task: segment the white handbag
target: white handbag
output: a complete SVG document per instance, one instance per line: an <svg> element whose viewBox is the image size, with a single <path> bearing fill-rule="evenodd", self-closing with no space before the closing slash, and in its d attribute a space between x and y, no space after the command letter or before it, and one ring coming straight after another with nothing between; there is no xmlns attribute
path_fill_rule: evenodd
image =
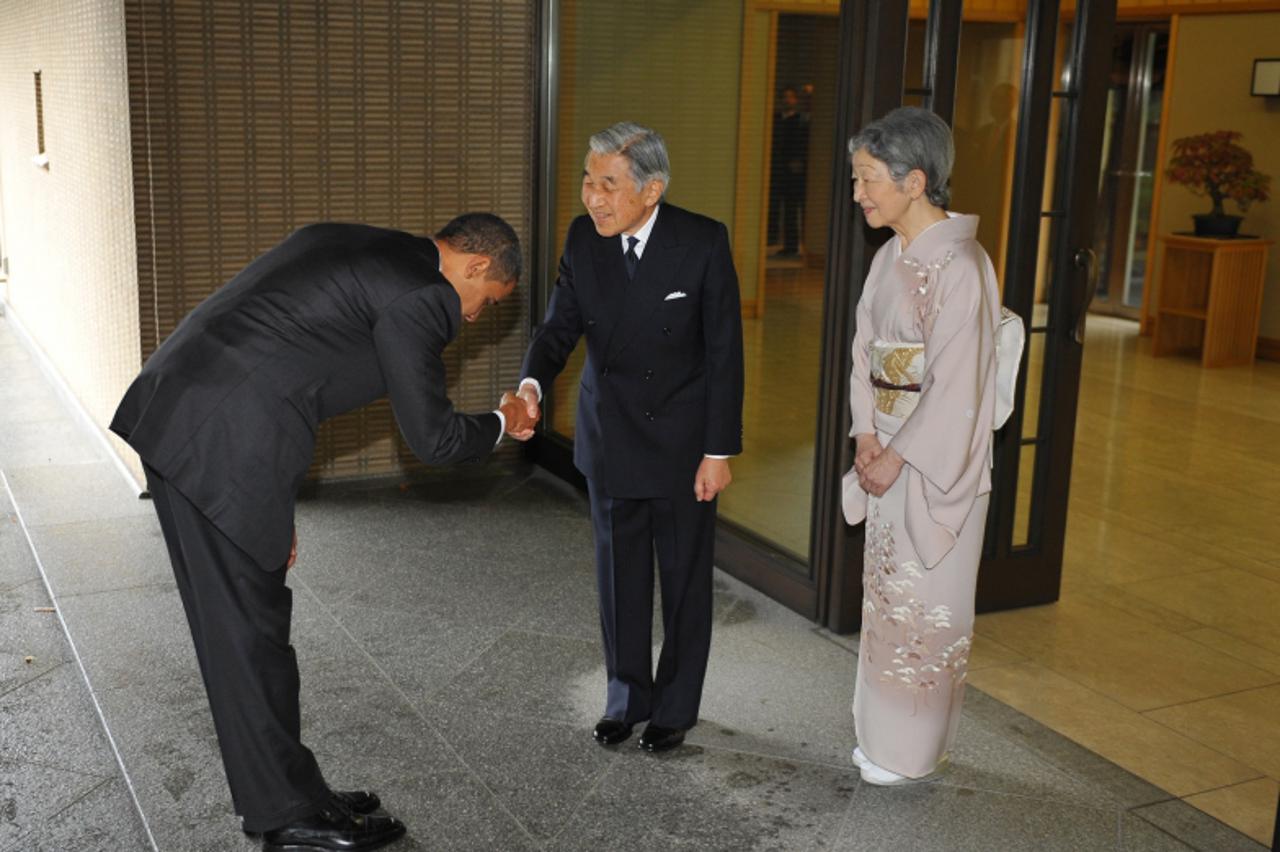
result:
<svg viewBox="0 0 1280 852"><path fill-rule="evenodd" d="M994 427L997 431L1005 424L1013 411L1018 372L1025 344L1025 329L1021 317L1002 305L1000 318L995 337L996 379L996 397Z"/></svg>

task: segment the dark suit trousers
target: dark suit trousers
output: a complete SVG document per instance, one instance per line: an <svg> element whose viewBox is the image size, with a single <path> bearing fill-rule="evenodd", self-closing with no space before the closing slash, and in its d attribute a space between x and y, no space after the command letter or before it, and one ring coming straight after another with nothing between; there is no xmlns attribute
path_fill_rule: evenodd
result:
<svg viewBox="0 0 1280 852"><path fill-rule="evenodd" d="M688 729L696 723L710 647L712 623L712 568L716 502L700 503L693 497L691 476L689 495L680 498L616 499L604 494L596 482L588 481L595 538L599 601L607 679L606 716L631 723L646 720L667 728ZM655 676L652 661L653 590L655 549L660 581L664 637Z"/></svg>
<svg viewBox="0 0 1280 852"><path fill-rule="evenodd" d="M267 831L317 811L330 794L314 757L300 741L299 677L295 654L289 643L292 592L285 584L285 570L264 571L196 509L177 489L148 467L147 482L160 522L189 624L209 701L234 805L246 831Z"/></svg>

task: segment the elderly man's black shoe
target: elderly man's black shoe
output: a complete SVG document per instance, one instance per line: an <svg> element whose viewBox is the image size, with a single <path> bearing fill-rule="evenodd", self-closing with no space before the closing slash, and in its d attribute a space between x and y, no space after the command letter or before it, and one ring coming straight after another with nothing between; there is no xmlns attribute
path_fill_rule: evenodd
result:
<svg viewBox="0 0 1280 852"><path fill-rule="evenodd" d="M594 739L602 745L607 746L619 744L631 736L633 725L628 723L608 717L602 717L596 725L593 732Z"/></svg>
<svg viewBox="0 0 1280 852"><path fill-rule="evenodd" d="M649 724L641 735L639 742L639 748L649 752L660 752L669 750L679 745L684 741L685 731L681 729L675 729Z"/></svg>
<svg viewBox="0 0 1280 852"><path fill-rule="evenodd" d="M362 852L379 848L392 842L404 835L406 830L404 824L392 816L384 814L359 814L352 811L337 793L319 813L263 833L263 852L309 852L313 850L333 850L337 852Z"/></svg>

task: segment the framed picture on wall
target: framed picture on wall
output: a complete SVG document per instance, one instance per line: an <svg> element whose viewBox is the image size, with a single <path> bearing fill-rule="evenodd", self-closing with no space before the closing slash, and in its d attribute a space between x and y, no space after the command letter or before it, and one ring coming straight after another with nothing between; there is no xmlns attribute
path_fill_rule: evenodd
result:
<svg viewBox="0 0 1280 852"><path fill-rule="evenodd" d="M1252 80L1251 94L1255 96L1275 97L1280 96L1280 58L1260 58L1254 60Z"/></svg>

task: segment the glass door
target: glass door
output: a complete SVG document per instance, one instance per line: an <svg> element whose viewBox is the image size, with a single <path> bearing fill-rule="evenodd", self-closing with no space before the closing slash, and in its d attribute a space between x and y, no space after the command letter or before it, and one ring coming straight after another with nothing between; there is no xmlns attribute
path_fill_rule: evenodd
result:
<svg viewBox="0 0 1280 852"><path fill-rule="evenodd" d="M667 137L674 172L668 200L729 224L742 296L747 371L744 455L734 462L735 482L722 499L716 564L796 610L843 632L857 628L861 609L861 526L849 529L840 513L840 477L850 466L848 376L854 309L872 256L884 239L853 214L845 138L902 103L919 103L953 124L957 139L956 209L982 213L981 239L1000 271L1005 302L1028 320L1029 337L1018 409L997 438L994 493L977 603L983 610L1052 601L1058 594L1085 313L1096 286L1098 265L1092 248L1115 0L1074 2L1071 35L1066 38L1058 1L1029 0L1026 22L961 22L962 0L931 0L926 25L911 28L909 0L842 0L837 18L818 7L801 13L767 0L662 0L649 4L545 0L541 8L544 57L541 84L539 231L532 312L535 322L546 307L565 230L576 213L586 137L616 120L631 119L654 126ZM532 459L570 480L580 480L570 462L579 365L571 364L548 394L546 427L529 447ZM655 33L645 50L602 65L592 51L622 32ZM807 139L785 141L778 125L796 114L808 120ZM788 174L802 176L793 187L779 187ZM788 154L774 163L775 145Z"/></svg>
<svg viewBox="0 0 1280 852"><path fill-rule="evenodd" d="M1116 0L1078 2L1070 26L1060 24L1060 5L1052 0L1029 2L1004 282L1004 303L1028 321L1027 351L1014 415L997 435L993 493L977 595L979 612L1055 601L1059 591L1086 314L1101 270L1093 244Z"/></svg>
<svg viewBox="0 0 1280 852"><path fill-rule="evenodd" d="M1102 177L1093 248L1098 256L1099 276L1092 310L1138 319L1141 307L1146 273L1156 150L1160 125L1169 39L1168 24L1145 23L1119 25L1114 38L1107 94L1102 155Z"/></svg>
<svg viewBox="0 0 1280 852"><path fill-rule="evenodd" d="M1096 207L1108 54L1115 17L1115 0L1079 0L1069 26L1057 0L1029 0L1025 24L1016 31L1014 58L1009 59L1009 31L984 23L960 21L960 2L933 0L925 30L911 32L903 3L849 3L866 22L864 39L855 42L864 53L842 121L850 132L900 103L912 102L933 110L951 122L957 140L956 209L991 209L993 194L1006 193L1002 216L979 234L1000 272L1004 303L1025 319L1029 333L1014 416L997 435L992 499L977 592L979 612L1056 601L1059 591L1085 316L1096 282L1097 265L1091 245ZM833 503L839 491L838 474L851 464L848 410L848 347L853 331L850 314L880 236L836 210L833 231L846 230L830 276L828 327L840 327L844 336L824 357L824 414L841 418L819 443L819 455L832 461L819 474L819 492ZM817 517L832 528L821 540L832 566L821 616L824 624L841 633L859 628L861 615L862 527L845 528L837 511ZM913 63L902 56L923 55L923 73L917 78ZM965 91L973 85L986 86L985 100ZM1007 104L1018 105L1011 123ZM966 176L981 181L966 188ZM1008 158L998 155L1002 141Z"/></svg>

